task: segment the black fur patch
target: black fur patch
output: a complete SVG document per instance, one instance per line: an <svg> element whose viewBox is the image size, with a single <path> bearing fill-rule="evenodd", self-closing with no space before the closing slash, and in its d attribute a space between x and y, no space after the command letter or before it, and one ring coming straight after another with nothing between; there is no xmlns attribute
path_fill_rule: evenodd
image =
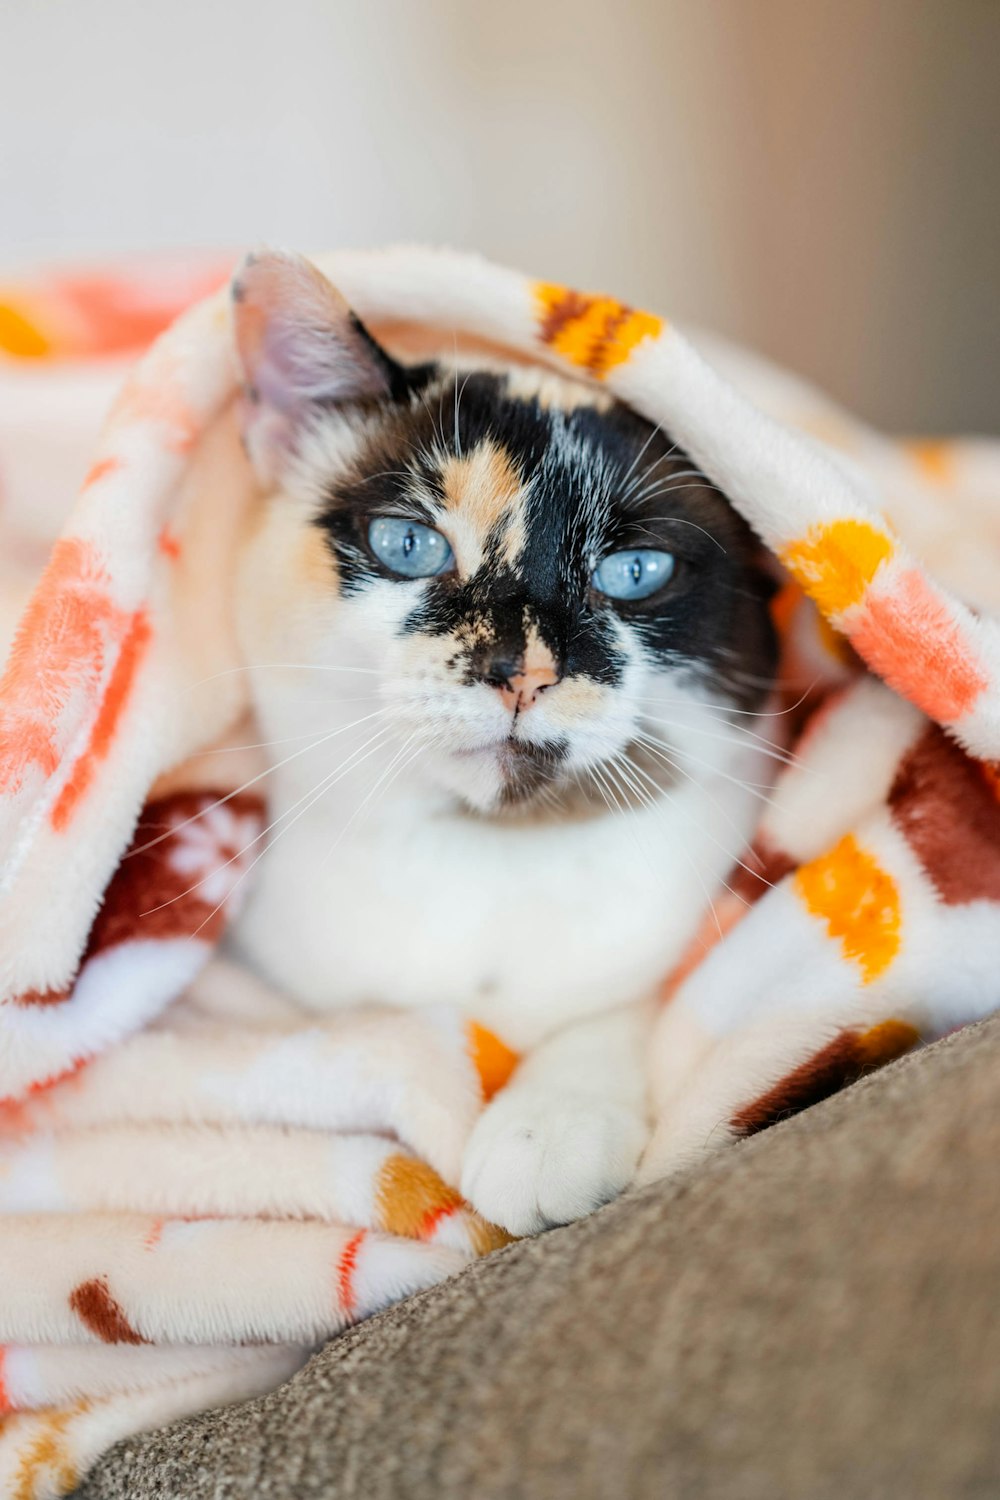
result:
<svg viewBox="0 0 1000 1500"><path fill-rule="evenodd" d="M432 522L433 501L442 496L441 455L470 453L484 441L500 447L530 492L525 513L525 543L513 563L504 559L502 524L485 542L483 565L468 579L451 572L427 581L421 603L403 624L406 631L456 635L466 680L486 680L496 660L515 661L523 654L528 621L546 642L562 673L613 685L620 678L625 660L615 638L619 620L631 627L651 656L667 665L696 667L740 707L753 707L766 693L776 669L776 642L767 605L773 588L761 544L721 494L668 438L618 402L605 411L587 403L563 409L511 394L506 376L483 372L445 376L426 364L393 381L393 398L349 474L336 478L318 519L337 561L341 588L347 595L388 574L368 547L368 524L378 514L401 514ZM612 602L591 587L594 566L605 554L634 546L670 551L677 561L673 577L659 593L636 603Z"/></svg>

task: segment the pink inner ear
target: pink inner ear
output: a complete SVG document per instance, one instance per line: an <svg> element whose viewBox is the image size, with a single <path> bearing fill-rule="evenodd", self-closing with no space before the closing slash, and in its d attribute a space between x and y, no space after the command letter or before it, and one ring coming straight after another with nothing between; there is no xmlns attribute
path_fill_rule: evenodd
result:
<svg viewBox="0 0 1000 1500"><path fill-rule="evenodd" d="M250 457L265 480L276 478L302 427L307 424L318 405L386 395L390 387L386 364L377 345L368 339L343 297L310 262L301 257L276 252L249 257L233 282L235 343L246 381L242 412L243 431Z"/></svg>

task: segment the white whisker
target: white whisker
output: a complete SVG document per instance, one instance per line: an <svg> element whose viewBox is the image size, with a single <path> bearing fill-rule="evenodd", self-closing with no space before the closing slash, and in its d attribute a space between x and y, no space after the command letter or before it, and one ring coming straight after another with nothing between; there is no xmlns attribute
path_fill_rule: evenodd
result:
<svg viewBox="0 0 1000 1500"><path fill-rule="evenodd" d="M688 779L700 787L717 811L722 814L739 839L741 849L746 847L746 835L737 826L718 801L708 790L704 784L699 782L680 766L674 767ZM757 875L756 871L751 870L738 855L734 855L728 847L701 828L700 832L706 837L731 860L750 874ZM637 773L644 776L655 788L657 784L628 755L624 756ZM659 788L663 795L670 798L670 793L665 789ZM723 881L730 893L735 895L731 888Z"/></svg>
<svg viewBox="0 0 1000 1500"><path fill-rule="evenodd" d="M731 733L717 733L702 726L687 722L680 724L674 720L659 717L643 712L641 717L645 723L662 725L678 733L699 735L705 739L751 750L787 766L801 766L802 762L792 753L777 748L763 737L742 726L734 725Z"/></svg>
<svg viewBox="0 0 1000 1500"><path fill-rule="evenodd" d="M707 769L714 775L753 794L764 804L769 804L773 799L773 787L773 783L756 783L733 775L715 766L712 762L692 755L688 752L679 752L673 743L639 730L633 737L633 741L640 744L651 753L659 757L668 766L689 779L693 779L683 763L674 757L683 753L693 764Z"/></svg>
<svg viewBox="0 0 1000 1500"><path fill-rule="evenodd" d="M315 740L258 773L239 786L191 816L173 825L166 832L131 851L124 857L129 858L145 852L181 829L196 821L245 792L268 776L306 754L313 749L377 717L394 712L393 706L386 706L328 733L317 736Z"/></svg>
<svg viewBox="0 0 1000 1500"><path fill-rule="evenodd" d="M720 541L705 528L684 517L676 516L659 516L646 519L645 523L638 525L636 529L647 533L652 537L656 538L656 533L652 532L650 527L657 522L668 522L673 524L686 525L701 533L713 543L724 555L728 555L727 550ZM662 537L657 539L663 541Z"/></svg>
<svg viewBox="0 0 1000 1500"><path fill-rule="evenodd" d="M713 900L701 871L696 862L684 846L683 840L678 840L677 846L694 874L703 893L707 907L711 914L721 938L723 933ZM634 780L630 778L636 796L652 811L658 811L656 803L650 795L642 790ZM654 784L658 799L663 798L669 805L676 805L676 800L667 789ZM621 753L614 758L619 764L625 759L634 770L640 769Z"/></svg>
<svg viewBox="0 0 1000 1500"><path fill-rule="evenodd" d="M376 792L381 786L383 797L403 769L409 766L426 747L425 743L418 743L407 758L406 753L417 739L417 731L412 731L401 747L397 750L372 787L344 825L324 857L324 864L339 845L356 819L365 809Z"/></svg>
<svg viewBox="0 0 1000 1500"><path fill-rule="evenodd" d="M657 469L677 452L678 446L675 442L667 451L654 461L644 470L635 474L630 483L619 496L619 504L628 505L637 488L649 484ZM639 456L646 451L648 441ZM633 464L630 475L637 464Z"/></svg>
<svg viewBox="0 0 1000 1500"><path fill-rule="evenodd" d="M262 840L298 807L311 794L307 792L289 808L275 818L244 846L223 863L214 867L207 874L184 890L166 901L141 913L142 917L164 909L192 894L207 882L215 878L219 873L238 861ZM341 762L334 770L322 779L320 785L323 789L335 780L340 772L344 774L354 767L350 764L368 747L391 731L392 725L383 725L366 741ZM176 829L171 829L154 842L160 842L162 838L169 837ZM253 868L265 850L253 862L249 868ZM248 873L249 869L236 882L237 886ZM194 816L202 816L211 809L204 809L203 813ZM225 902L220 902L215 911L219 910ZM193 822L193 818L184 821L188 823ZM176 828L186 826L179 823Z"/></svg>
<svg viewBox="0 0 1000 1500"><path fill-rule="evenodd" d="M264 857L299 819L307 813L333 785L383 747L385 735L391 732L392 725L379 727L373 736L354 752L331 773L324 777L319 784L301 797L274 820L236 855L191 887L192 891L243 856L257 843L264 839L293 813L296 814L278 833L276 838L267 843L238 877L227 894L208 915L196 930L195 935L217 914Z"/></svg>
<svg viewBox="0 0 1000 1500"><path fill-rule="evenodd" d="M622 499L629 494L629 481L636 470L647 450L658 434L662 432L662 424L657 424L651 431L642 446L635 455L628 469L620 481L622 488ZM668 457L677 449L675 443L664 457Z"/></svg>

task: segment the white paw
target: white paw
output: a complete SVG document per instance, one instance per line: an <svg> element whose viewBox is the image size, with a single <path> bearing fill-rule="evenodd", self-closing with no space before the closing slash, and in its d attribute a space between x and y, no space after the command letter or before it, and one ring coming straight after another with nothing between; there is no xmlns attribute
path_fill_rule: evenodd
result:
<svg viewBox="0 0 1000 1500"><path fill-rule="evenodd" d="M642 1118L625 1106L563 1091L541 1098L527 1098L514 1091L495 1100L480 1117L466 1147L461 1186L463 1194L485 1218L520 1236L580 1218L619 1194L631 1179L649 1133Z"/></svg>

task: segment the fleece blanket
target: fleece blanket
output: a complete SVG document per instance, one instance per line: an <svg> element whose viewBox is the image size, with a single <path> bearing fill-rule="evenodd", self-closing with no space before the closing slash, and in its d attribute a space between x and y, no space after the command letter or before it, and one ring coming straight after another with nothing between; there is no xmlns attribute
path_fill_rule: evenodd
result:
<svg viewBox="0 0 1000 1500"><path fill-rule="evenodd" d="M443 1277L503 1241L455 1192L463 1146L479 1109L518 1063L504 1040L451 1014L352 1013L317 1023L215 952L264 844L266 784L231 626L227 559L255 483L236 439L237 375L223 268L183 266L0 287L0 478L3 488L0 623L12 640L0 691L0 1343L0 1493L23 1497L65 1494L104 1447L130 1431L273 1386L344 1325ZM721 345L699 350L670 323L612 299L530 280L463 254L410 250L318 259L375 333L402 354L455 346L549 364L604 386L671 434L757 529L785 572L775 611L783 635L789 753L753 841L682 965L667 977L649 1081L656 1129L641 1171L648 1178L692 1164L916 1044L992 1009L1000 954L1000 449L987 442L889 443L795 381Z"/></svg>

